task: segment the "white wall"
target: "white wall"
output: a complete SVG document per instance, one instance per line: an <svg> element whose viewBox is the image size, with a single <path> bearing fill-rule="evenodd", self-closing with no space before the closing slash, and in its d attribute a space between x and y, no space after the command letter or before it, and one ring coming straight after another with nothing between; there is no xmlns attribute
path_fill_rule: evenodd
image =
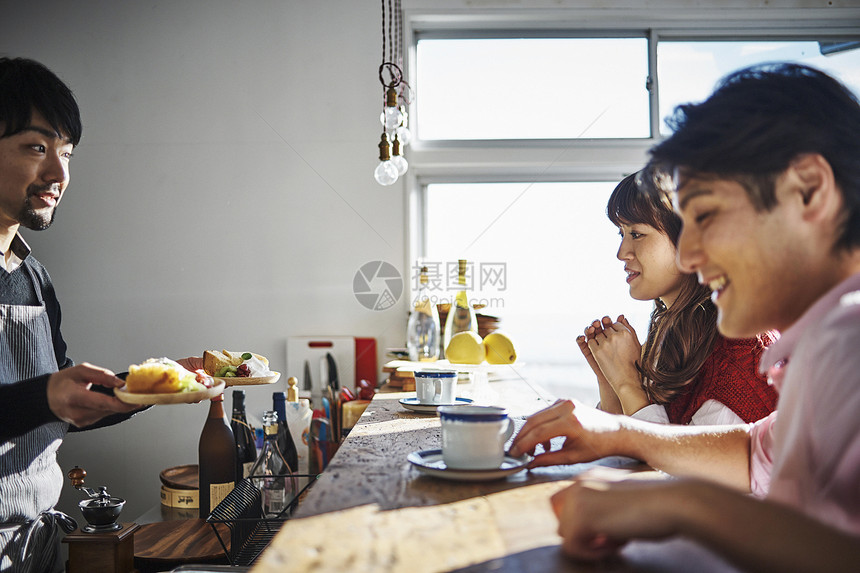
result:
<svg viewBox="0 0 860 573"><path fill-rule="evenodd" d="M352 276L363 263L379 259L404 268L403 189L399 186L384 188L374 183L382 89L377 79L381 47L378 2L313 1L138 1L22 2L11 0L0 6L0 54L36 58L61 76L77 95L85 124L84 137L71 164L71 182L51 230L25 236L54 279L63 308L63 330L72 358L120 370L149 357L200 355L205 348L251 349L271 357L274 369L284 372L286 336L336 334L378 337L379 348L402 345L406 311L403 301L388 311L365 310L352 295ZM90 485L108 484L109 491L129 499L123 518L130 520L158 502L159 470L196 461L197 442L209 404L156 408L114 428L68 436L59 456L64 470L78 464L88 469ZM271 404L272 387L249 387L250 408L260 411ZM79 494L68 487L61 506L75 515Z"/></svg>
<svg viewBox="0 0 860 573"><path fill-rule="evenodd" d="M271 357L275 369L284 371L286 336L334 334L376 336L380 348L402 345L407 310L403 298L392 310L366 311L352 295L352 276L365 261L385 260L406 271L404 188L382 188L372 180L380 128L381 87L376 77L381 53L380 2L367 0L173 0L80 0L76 2L0 0L0 54L36 58L58 73L76 91L86 130L71 167L71 183L50 231L26 234L37 256L50 270L63 306L63 330L72 357L119 370L149 357L198 355L206 348L252 349ZM196 447L208 404L158 407L116 427L68 437L59 457L64 470L78 464L88 469L90 486L106 484L111 492L129 499L123 520L131 520L158 502L159 470L196 461ZM501 9L508 12L525 5L564 8L642 7L642 2L404 0L404 11ZM270 404L272 387L248 388L250 408L257 411ZM647 8L708 6L707 1L646 2ZM79 494L67 487L59 507L75 515ZM781 2L789 8L851 5L847 2ZM773 6L776 2L732 2L731 6Z"/></svg>

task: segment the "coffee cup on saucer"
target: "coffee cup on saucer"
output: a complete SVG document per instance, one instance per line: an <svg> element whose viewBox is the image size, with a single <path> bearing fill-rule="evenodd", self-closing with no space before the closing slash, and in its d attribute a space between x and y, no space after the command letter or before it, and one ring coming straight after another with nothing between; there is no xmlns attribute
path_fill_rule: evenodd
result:
<svg viewBox="0 0 860 573"><path fill-rule="evenodd" d="M443 461L448 468L462 470L483 470L498 469L503 463L505 456L504 445L514 432L514 422L509 416L508 410L504 407L467 405L469 406L440 406L437 411L441 420L442 446Z"/></svg>
<svg viewBox="0 0 860 573"><path fill-rule="evenodd" d="M419 403L423 405L443 405L455 403L455 389L457 382L457 372L453 370L423 370L414 372L416 392L416 397Z"/></svg>

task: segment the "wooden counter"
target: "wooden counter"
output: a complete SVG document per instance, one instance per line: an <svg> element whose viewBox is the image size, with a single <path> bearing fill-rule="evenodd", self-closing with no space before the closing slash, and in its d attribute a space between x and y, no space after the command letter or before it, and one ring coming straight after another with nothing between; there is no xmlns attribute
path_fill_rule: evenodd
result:
<svg viewBox="0 0 860 573"><path fill-rule="evenodd" d="M560 554L557 523L549 505L548 497L581 472L601 465L644 470L642 464L626 458L607 458L598 462L523 471L498 481L472 482L444 480L422 474L407 461L408 453L441 447L439 417L407 411L398 401L415 393L381 393L376 396L297 511L259 559L252 573L311 570L378 571L538 571L732 571L726 564L700 548L682 541L629 544L618 560L597 565L576 563ZM552 398L520 379L489 383L489 390L476 395L476 403L491 403L508 407L520 428L526 416L552 403ZM460 385L458 394L469 396L468 389Z"/></svg>
<svg viewBox="0 0 860 573"><path fill-rule="evenodd" d="M405 507L435 505L506 490L528 484L570 478L583 470L575 466L561 466L516 474L505 480L486 482L456 482L432 478L419 473L406 459L410 452L441 447L440 419L434 415L418 414L407 410L399 404L399 398L414 397L413 393L381 393L376 396L296 513L295 517L305 517L376 502L384 510ZM503 381L489 384L497 399L484 400L507 406L520 427L527 415L553 402L547 395L543 400L532 389L521 381Z"/></svg>

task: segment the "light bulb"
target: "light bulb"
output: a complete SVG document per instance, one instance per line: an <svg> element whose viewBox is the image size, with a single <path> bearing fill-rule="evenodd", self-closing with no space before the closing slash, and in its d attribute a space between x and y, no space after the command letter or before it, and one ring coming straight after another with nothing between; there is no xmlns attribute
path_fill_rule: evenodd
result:
<svg viewBox="0 0 860 573"><path fill-rule="evenodd" d="M380 116L380 121L386 132L393 132L402 123L402 113L398 108L386 106Z"/></svg>
<svg viewBox="0 0 860 573"><path fill-rule="evenodd" d="M399 175L398 173L398 169L391 160L384 160L379 163L374 172L374 177L379 184L386 186L394 184L397 180Z"/></svg>
<svg viewBox="0 0 860 573"><path fill-rule="evenodd" d="M390 161L396 168L399 175L405 174L408 168L408 163L406 159L401 155L394 155Z"/></svg>
<svg viewBox="0 0 860 573"><path fill-rule="evenodd" d="M401 146L407 146L410 142L412 137L411 132L408 128L404 126L399 126L396 131L396 137L399 139Z"/></svg>
<svg viewBox="0 0 860 573"><path fill-rule="evenodd" d="M386 186L391 185L397 181L399 175L398 169L391 161L391 146L389 142L387 134L382 132L378 146L380 162L374 172L374 177L379 184ZM399 144L395 138L393 147L395 152L399 154Z"/></svg>

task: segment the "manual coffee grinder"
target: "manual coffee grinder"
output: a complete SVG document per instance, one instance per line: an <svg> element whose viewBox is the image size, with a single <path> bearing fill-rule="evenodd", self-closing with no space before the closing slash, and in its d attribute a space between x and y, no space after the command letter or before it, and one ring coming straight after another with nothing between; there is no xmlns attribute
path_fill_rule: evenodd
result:
<svg viewBox="0 0 860 573"><path fill-rule="evenodd" d="M67 535L62 541L69 545L69 557L67 573L86 573L94 571L109 573L129 573L134 571L134 554L133 533L139 526L134 523L116 523L125 502L124 499L109 495L105 486L99 487L97 491L83 485L86 472L83 468L76 466L67 473L73 486L88 496L78 504L87 524Z"/></svg>

